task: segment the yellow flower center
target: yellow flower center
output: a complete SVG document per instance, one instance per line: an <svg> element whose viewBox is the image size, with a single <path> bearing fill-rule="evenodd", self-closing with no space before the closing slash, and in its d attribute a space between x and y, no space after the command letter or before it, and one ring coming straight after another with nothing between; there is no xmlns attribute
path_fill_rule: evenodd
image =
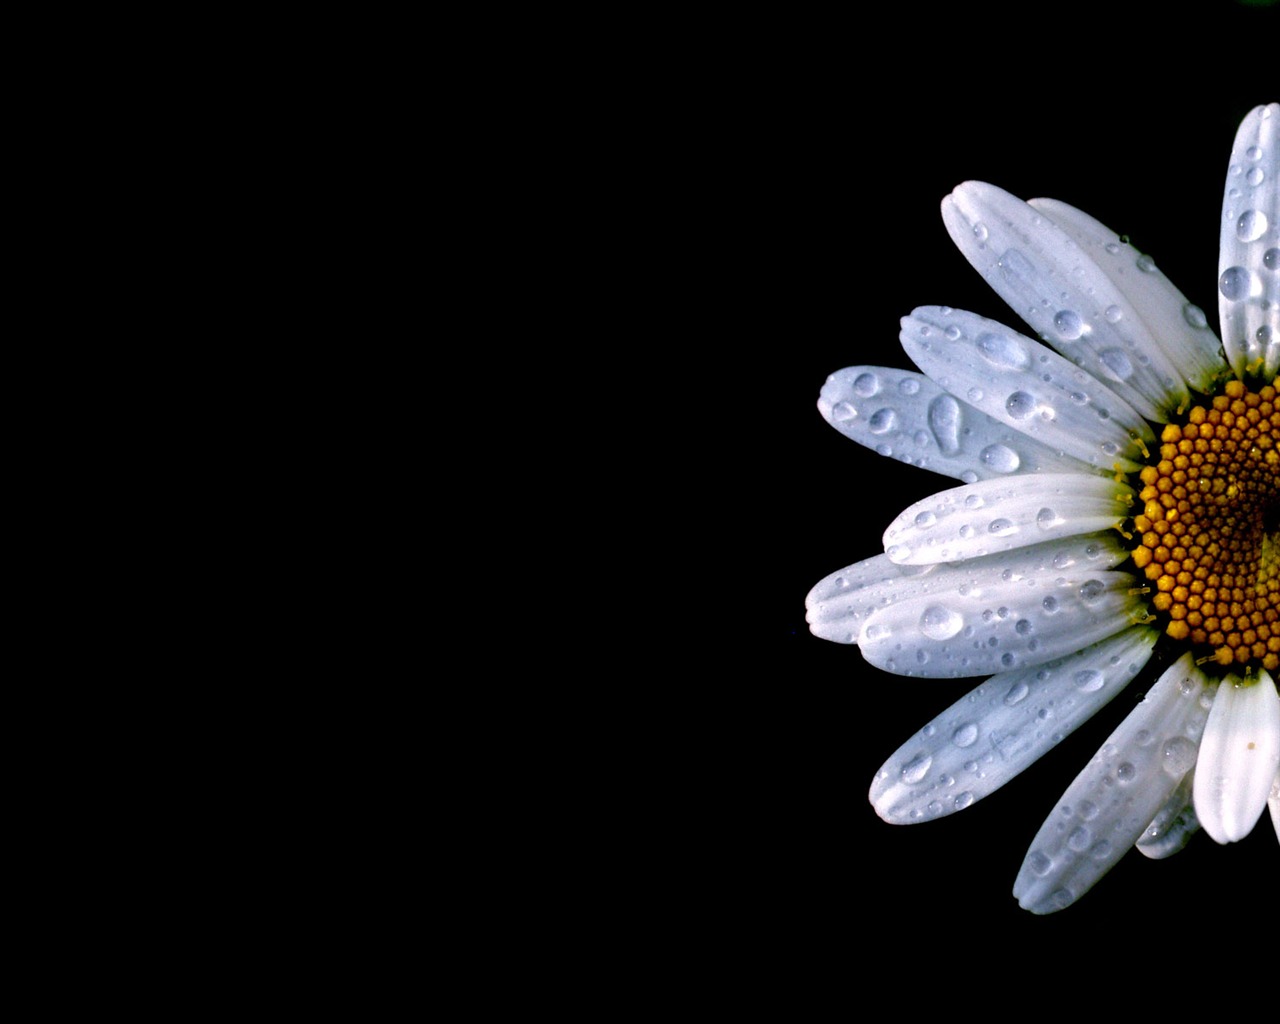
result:
<svg viewBox="0 0 1280 1024"><path fill-rule="evenodd" d="M1230 381L1209 403L1192 407L1181 422L1164 427L1157 461L1140 470L1142 512L1133 518L1138 542L1132 558L1154 586L1153 607L1167 622L1167 635L1206 648L1205 658L1238 671L1262 667L1274 673L1280 665L1280 543L1276 517L1280 506L1280 404L1276 400L1278 379L1254 392L1239 381Z"/></svg>

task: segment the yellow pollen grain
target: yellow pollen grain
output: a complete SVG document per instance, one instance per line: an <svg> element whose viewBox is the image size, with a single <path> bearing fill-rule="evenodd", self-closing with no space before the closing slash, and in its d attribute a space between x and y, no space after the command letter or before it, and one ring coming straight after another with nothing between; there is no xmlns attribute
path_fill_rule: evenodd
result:
<svg viewBox="0 0 1280 1024"><path fill-rule="evenodd" d="M1132 553L1135 567L1153 584L1152 608L1166 620L1166 632L1173 638L1213 649L1206 658L1226 667L1280 669L1280 542L1274 522L1280 503L1280 405L1277 401L1277 380L1254 391L1238 380L1229 381L1213 400L1191 407L1181 423L1164 426L1155 462L1139 470L1141 510L1131 520L1138 541Z"/></svg>

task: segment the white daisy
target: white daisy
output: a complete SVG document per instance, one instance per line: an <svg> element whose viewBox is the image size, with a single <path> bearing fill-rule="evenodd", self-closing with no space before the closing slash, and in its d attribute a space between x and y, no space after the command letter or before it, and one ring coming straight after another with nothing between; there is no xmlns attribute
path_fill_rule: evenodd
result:
<svg viewBox="0 0 1280 1024"><path fill-rule="evenodd" d="M1132 845L1151 858L1174 854L1200 827L1220 844L1243 839L1267 808L1280 837L1280 699L1272 676L1280 665L1280 438L1280 103L1248 114L1232 149L1223 206L1219 272L1220 345L1202 312L1124 239L1073 207L1051 200L1022 201L989 184L965 182L942 202L945 226L964 255L1045 344L977 315L945 307L920 307L902 320L901 344L923 374L872 366L847 367L827 379L818 407L834 428L880 453L963 481L902 511L884 533L885 553L828 575L808 595L808 621L817 636L858 646L872 665L903 676L987 678L898 749L875 776L869 798L880 816L894 824L925 821L961 810L1003 785L1089 718L1155 659L1168 667L1066 792L1030 846L1013 891L1023 907L1040 914L1062 909L1083 895Z"/></svg>

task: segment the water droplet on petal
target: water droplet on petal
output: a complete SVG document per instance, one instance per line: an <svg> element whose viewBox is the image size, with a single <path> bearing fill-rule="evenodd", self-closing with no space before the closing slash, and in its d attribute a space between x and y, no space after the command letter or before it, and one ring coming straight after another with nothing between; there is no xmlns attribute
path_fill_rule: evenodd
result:
<svg viewBox="0 0 1280 1024"><path fill-rule="evenodd" d="M1280 271L1280 249L1276 248L1270 248L1264 253L1263 260L1264 267L1270 271L1275 272Z"/></svg>
<svg viewBox="0 0 1280 1024"><path fill-rule="evenodd" d="M1123 310L1117 305L1111 305L1106 308L1104 315L1107 321L1112 324L1117 323L1123 318Z"/></svg>
<svg viewBox="0 0 1280 1024"><path fill-rule="evenodd" d="M927 413L928 424L942 452L947 455L956 455L961 449L960 437L962 416L961 406L958 401L950 395L940 395L930 403Z"/></svg>
<svg viewBox="0 0 1280 1024"><path fill-rule="evenodd" d="M1058 516L1052 509L1046 507L1040 509L1037 514L1036 519L1037 526L1045 531L1056 527L1062 524L1065 520Z"/></svg>
<svg viewBox="0 0 1280 1024"><path fill-rule="evenodd" d="M872 433L881 434L891 431L897 426L897 413L892 408L881 408L870 417L869 426Z"/></svg>
<svg viewBox="0 0 1280 1024"><path fill-rule="evenodd" d="M1268 223L1266 215L1261 211L1253 209L1244 211L1238 219L1236 227L1237 238L1243 242L1252 242L1261 237L1267 231Z"/></svg>
<svg viewBox="0 0 1280 1024"><path fill-rule="evenodd" d="M1131 763L1126 761L1121 763L1116 770L1116 775L1120 782L1128 784L1133 781L1137 775L1136 767Z"/></svg>
<svg viewBox="0 0 1280 1024"><path fill-rule="evenodd" d="M1100 581L1095 579L1084 582L1079 589L1079 594L1081 598L1087 602L1095 600L1103 594L1105 590L1105 585Z"/></svg>
<svg viewBox="0 0 1280 1024"><path fill-rule="evenodd" d="M1208 323L1207 318L1203 310L1198 306L1192 303L1188 303L1183 306L1183 314L1184 318L1193 328L1200 329L1207 327Z"/></svg>
<svg viewBox="0 0 1280 1024"><path fill-rule="evenodd" d="M919 754L901 767L901 776L904 782L914 785L920 782L925 776L931 766L932 760L928 754Z"/></svg>
<svg viewBox="0 0 1280 1024"><path fill-rule="evenodd" d="M1134 375L1134 368L1126 353L1122 350L1117 348L1110 348L1099 353L1099 357L1106 368L1113 375L1116 380L1125 381Z"/></svg>
<svg viewBox="0 0 1280 1024"><path fill-rule="evenodd" d="M1078 689L1085 693L1095 692L1101 689L1105 682L1105 676L1101 671L1091 669L1077 671L1073 677L1073 682Z"/></svg>
<svg viewBox="0 0 1280 1024"><path fill-rule="evenodd" d="M833 406L831 410L831 417L834 422L846 422L857 417L857 412L854 406L850 403L846 401L842 401Z"/></svg>
<svg viewBox="0 0 1280 1024"><path fill-rule="evenodd" d="M985 242L989 236L988 230L982 222L978 222L973 225L973 233L975 238L981 243Z"/></svg>
<svg viewBox="0 0 1280 1024"><path fill-rule="evenodd" d="M1046 596L1042 602L1042 606L1047 613L1054 613L1058 608L1058 600L1051 596Z"/></svg>
<svg viewBox="0 0 1280 1024"><path fill-rule="evenodd" d="M1036 401L1033 396L1025 392L1020 391L1012 394L1006 401L1006 410L1012 418L1020 420L1028 418L1036 411Z"/></svg>
<svg viewBox="0 0 1280 1024"><path fill-rule="evenodd" d="M1229 300L1237 300L1247 297L1250 285L1248 272L1244 267L1235 266L1229 268L1222 273L1219 282L1219 288L1223 296Z"/></svg>
<svg viewBox="0 0 1280 1024"><path fill-rule="evenodd" d="M909 396L918 393L920 386L919 380L914 377L906 377L899 381L898 387L900 392Z"/></svg>
<svg viewBox="0 0 1280 1024"><path fill-rule="evenodd" d="M861 374L856 377L853 383L853 389L855 393L862 397L870 397L876 394L880 388L880 381L876 374L867 372Z"/></svg>
<svg viewBox="0 0 1280 1024"><path fill-rule="evenodd" d="M1029 687L1025 682L1019 681L1013 684L1007 693L1004 698L1004 703L1010 707L1019 703L1027 697L1030 691Z"/></svg>
<svg viewBox="0 0 1280 1024"><path fill-rule="evenodd" d="M1246 180L1250 186L1255 186L1260 185L1265 178L1265 173L1262 167L1254 167L1249 170L1246 175Z"/></svg>
<svg viewBox="0 0 1280 1024"><path fill-rule="evenodd" d="M1165 772L1174 777L1181 777L1194 766L1197 756L1197 748L1195 743L1185 737L1179 736L1168 740L1163 749L1163 756L1162 767Z"/></svg>
<svg viewBox="0 0 1280 1024"><path fill-rule="evenodd" d="M1087 849L1092 838L1089 830L1083 826L1077 826L1070 834L1067 840L1067 844L1070 849L1076 852L1081 852Z"/></svg>
<svg viewBox="0 0 1280 1024"><path fill-rule="evenodd" d="M994 365L1004 368L1022 369L1030 364L1030 357L1024 346L1015 339L1005 335L994 333L985 333L977 339L976 346L981 355Z"/></svg>
<svg viewBox="0 0 1280 1024"><path fill-rule="evenodd" d="M1061 337L1067 340L1074 340L1080 337L1084 332L1084 323L1078 313L1070 310L1064 310L1057 313L1054 318L1054 325Z"/></svg>
<svg viewBox="0 0 1280 1024"><path fill-rule="evenodd" d="M1137 268L1142 272L1149 273L1156 271L1156 265L1154 259L1150 256L1144 254L1137 259L1136 264Z"/></svg>
<svg viewBox="0 0 1280 1024"><path fill-rule="evenodd" d="M1003 536L1016 532L1017 528L1013 522L1005 518L999 518L990 522L988 526L988 532L994 535Z"/></svg>
<svg viewBox="0 0 1280 1024"><path fill-rule="evenodd" d="M937 518L933 512L929 511L924 511L915 516L915 526L920 529L927 529L936 524Z"/></svg>
<svg viewBox="0 0 1280 1024"><path fill-rule="evenodd" d="M962 810L973 803L975 799L973 793L968 790L957 795L954 799L953 803L956 810Z"/></svg>
<svg viewBox="0 0 1280 1024"><path fill-rule="evenodd" d="M980 461L993 470L1000 473L1011 473L1017 470L1020 464L1020 458L1013 450L1002 444L994 444L986 447L979 454Z"/></svg>
<svg viewBox="0 0 1280 1024"><path fill-rule="evenodd" d="M952 737L952 741L957 747L964 748L971 746L977 739L979 730L975 724L971 723L965 723L955 730Z"/></svg>
<svg viewBox="0 0 1280 1024"><path fill-rule="evenodd" d="M939 641L949 639L959 633L964 624L963 617L958 613L941 605L929 605L922 614L919 625L922 633L928 638Z"/></svg>
<svg viewBox="0 0 1280 1024"><path fill-rule="evenodd" d="M1041 876L1047 875L1053 865L1052 859L1042 852L1037 850L1029 854L1026 860L1026 866L1035 874Z"/></svg>

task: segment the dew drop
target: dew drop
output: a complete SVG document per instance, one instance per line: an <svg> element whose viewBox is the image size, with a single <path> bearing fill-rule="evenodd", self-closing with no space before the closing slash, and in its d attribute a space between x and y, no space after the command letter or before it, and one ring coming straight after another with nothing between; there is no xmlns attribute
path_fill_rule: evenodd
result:
<svg viewBox="0 0 1280 1024"><path fill-rule="evenodd" d="M1280 272L1280 249L1274 247L1269 249L1264 253L1263 260L1263 264L1266 269L1273 272Z"/></svg>
<svg viewBox="0 0 1280 1024"><path fill-rule="evenodd" d="M1091 669L1077 671L1073 676L1073 681L1076 687L1083 692L1089 693L1098 691L1105 684L1105 676L1101 671Z"/></svg>
<svg viewBox="0 0 1280 1024"><path fill-rule="evenodd" d="M1246 175L1246 180L1250 186L1256 186L1262 183L1265 178L1265 171L1260 167L1254 167L1249 170Z"/></svg>
<svg viewBox="0 0 1280 1024"><path fill-rule="evenodd" d="M1042 606L1047 613L1054 613L1058 608L1058 600L1051 596L1046 596L1042 602Z"/></svg>
<svg viewBox="0 0 1280 1024"><path fill-rule="evenodd" d="M1185 737L1179 736L1168 740L1164 746L1163 753L1162 768L1169 775L1180 778L1194 765L1197 757L1197 749L1195 743Z"/></svg>
<svg viewBox="0 0 1280 1024"><path fill-rule="evenodd" d="M962 539L969 539L973 537L975 533L974 528L969 524L965 524L960 527L959 534Z"/></svg>
<svg viewBox="0 0 1280 1024"><path fill-rule="evenodd" d="M984 395L982 389L975 386L968 389L966 393L966 396L971 403L976 405L976 404L980 403Z"/></svg>
<svg viewBox="0 0 1280 1024"><path fill-rule="evenodd" d="M1095 579L1084 582L1079 589L1079 596L1088 603L1095 600L1102 595L1105 590L1105 585L1100 581Z"/></svg>
<svg viewBox="0 0 1280 1024"><path fill-rule="evenodd" d="M1117 305L1111 305L1104 310L1104 315L1107 321L1112 324L1117 323L1123 318L1123 310Z"/></svg>
<svg viewBox="0 0 1280 1024"><path fill-rule="evenodd" d="M930 605L923 611L919 624L921 632L927 637L934 640L940 641L949 639L959 633L964 624L962 616L953 610L941 605Z"/></svg>
<svg viewBox="0 0 1280 1024"><path fill-rule="evenodd" d="M850 403L846 401L842 401L833 406L831 410L831 417L833 422L842 423L856 418L858 414L855 407Z"/></svg>
<svg viewBox="0 0 1280 1024"><path fill-rule="evenodd" d="M1006 402L1006 410L1012 418L1020 420L1030 417L1036 411L1036 401L1033 396L1025 392L1020 391L1012 394Z"/></svg>
<svg viewBox="0 0 1280 1024"><path fill-rule="evenodd" d="M940 395L930 402L927 413L928 425L942 452L947 455L955 455L961 450L961 408L959 402L951 395Z"/></svg>
<svg viewBox="0 0 1280 1024"><path fill-rule="evenodd" d="M1242 267L1236 266L1229 268L1222 273L1219 282L1219 288L1222 295L1229 300L1237 300L1247 297L1249 290L1249 275L1247 270Z"/></svg>
<svg viewBox="0 0 1280 1024"><path fill-rule="evenodd" d="M975 798L971 791L966 791L957 795L954 799L953 803L956 810L962 810L972 804Z"/></svg>
<svg viewBox="0 0 1280 1024"><path fill-rule="evenodd" d="M1051 869L1053 865L1052 859L1042 852L1037 850L1032 852L1026 859L1026 866L1035 874L1041 876L1047 875Z"/></svg>
<svg viewBox="0 0 1280 1024"><path fill-rule="evenodd" d="M1182 310L1184 318L1188 324L1197 329L1202 329L1208 326L1207 318L1203 310L1198 306L1192 303L1188 303L1184 305Z"/></svg>
<svg viewBox="0 0 1280 1024"><path fill-rule="evenodd" d="M975 724L971 723L965 723L955 730L952 737L952 741L957 747L966 748L972 745L977 739L979 730Z"/></svg>
<svg viewBox="0 0 1280 1024"><path fill-rule="evenodd" d="M1078 313L1070 310L1064 310L1057 313L1054 318L1054 325L1061 337L1067 340L1074 340L1080 337L1084 332L1084 323Z"/></svg>
<svg viewBox="0 0 1280 1024"><path fill-rule="evenodd" d="M1005 518L999 518L990 522L988 526L988 532L997 536L1005 536L1017 531L1017 527L1013 522Z"/></svg>
<svg viewBox="0 0 1280 1024"><path fill-rule="evenodd" d="M985 503L983 498L977 494L970 494L965 497L964 504L967 509L975 509L983 507Z"/></svg>
<svg viewBox="0 0 1280 1024"><path fill-rule="evenodd" d="M983 243L988 239L989 235L987 227L982 222L978 222L973 225L973 233L978 242Z"/></svg>
<svg viewBox="0 0 1280 1024"><path fill-rule="evenodd" d="M917 528L922 529L928 529L937 523L937 517L932 511L923 511L916 516L914 521Z"/></svg>
<svg viewBox="0 0 1280 1024"><path fill-rule="evenodd" d="M1257 240L1267 231L1268 219L1262 211L1250 209L1241 214L1236 225L1236 234L1238 239L1243 242L1251 242Z"/></svg>
<svg viewBox="0 0 1280 1024"><path fill-rule="evenodd" d="M922 781L932 764L931 756L927 754L919 754L901 767L901 776L904 782L913 785Z"/></svg>
<svg viewBox="0 0 1280 1024"><path fill-rule="evenodd" d="M1043 530L1050 530L1060 525L1065 521L1060 517L1051 508L1045 507L1039 510L1036 517L1036 523L1039 528Z"/></svg>
<svg viewBox="0 0 1280 1024"><path fill-rule="evenodd" d="M1015 631L1020 635L1026 635L1030 633L1033 627L1029 619L1019 619L1015 625Z"/></svg>
<svg viewBox="0 0 1280 1024"><path fill-rule="evenodd" d="M1082 820L1089 821L1097 817L1099 810L1096 804L1087 800L1083 800L1077 805L1077 809L1079 816Z"/></svg>
<svg viewBox="0 0 1280 1024"><path fill-rule="evenodd" d="M1139 271L1146 273L1153 273L1156 269L1156 265L1154 260L1151 256L1143 254L1137 259L1136 264Z"/></svg>
<svg viewBox="0 0 1280 1024"><path fill-rule="evenodd" d="M962 331L958 326L952 325L946 329L945 334L948 339L952 341L959 340L962 336Z"/></svg>
<svg viewBox="0 0 1280 1024"><path fill-rule="evenodd" d="M1134 375L1134 368L1126 353L1122 350L1117 348L1110 348L1099 353L1099 357L1106 368L1113 375L1113 379L1122 381L1127 380Z"/></svg>
<svg viewBox="0 0 1280 1024"><path fill-rule="evenodd" d="M1114 242L1105 244L1105 248L1107 252L1113 255L1118 255L1121 251L1121 246L1117 243Z"/></svg>
<svg viewBox="0 0 1280 1024"><path fill-rule="evenodd" d="M880 391L880 380L874 373L866 372L857 376L852 384L854 392L862 397L871 397Z"/></svg>
<svg viewBox="0 0 1280 1024"><path fill-rule="evenodd" d="M995 333L985 333L978 338L976 346L981 355L990 363L1001 368L1024 369L1030 364L1030 357L1024 346L1009 336Z"/></svg>
<svg viewBox="0 0 1280 1024"><path fill-rule="evenodd" d="M914 377L905 377L899 381L898 388L901 393L908 396L915 395L920 390L920 383L918 379Z"/></svg>
<svg viewBox="0 0 1280 1024"><path fill-rule="evenodd" d="M1014 683L1006 694L1003 700L1006 705L1013 706L1019 703L1027 697L1030 691L1029 687L1025 682L1019 681Z"/></svg>
<svg viewBox="0 0 1280 1024"><path fill-rule="evenodd" d="M1127 784L1133 782L1137 775L1137 768L1131 763L1126 761L1121 763L1116 770L1116 775L1120 782Z"/></svg>
<svg viewBox="0 0 1280 1024"><path fill-rule="evenodd" d="M873 434L883 434L896 428L898 419L896 411L890 408L882 408L873 414L869 420L869 428Z"/></svg>
<svg viewBox="0 0 1280 1024"><path fill-rule="evenodd" d="M982 463L998 473L1011 473L1017 470L1020 464L1020 458L1013 450L1002 444L994 444L983 448L979 455L979 459Z"/></svg>
<svg viewBox="0 0 1280 1024"><path fill-rule="evenodd" d="M1249 160L1256 161L1260 160L1262 156L1262 151L1260 147L1256 146L1250 146L1246 151L1245 155Z"/></svg>
<svg viewBox="0 0 1280 1024"><path fill-rule="evenodd" d="M1089 830L1083 826L1077 826L1069 835L1067 841L1068 847L1075 852L1081 852L1087 849L1092 838Z"/></svg>

